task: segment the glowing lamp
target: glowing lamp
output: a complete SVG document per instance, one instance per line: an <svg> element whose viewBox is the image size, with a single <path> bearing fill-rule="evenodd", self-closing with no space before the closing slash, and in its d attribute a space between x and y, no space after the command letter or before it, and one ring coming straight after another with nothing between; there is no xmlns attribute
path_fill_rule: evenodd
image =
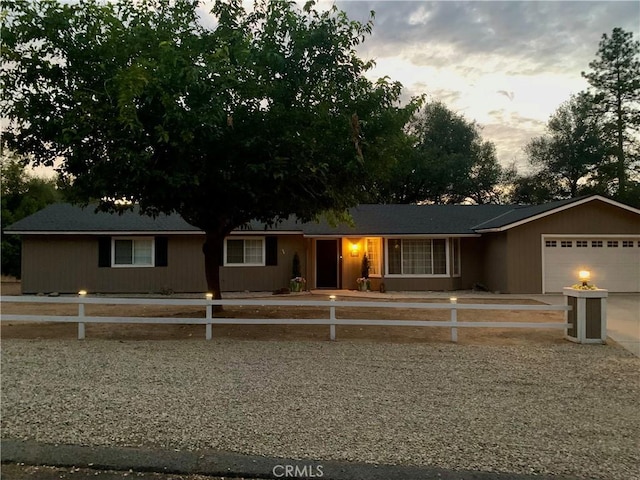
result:
<svg viewBox="0 0 640 480"><path fill-rule="evenodd" d="M356 243L352 244L351 244L350 248L352 258L353 257L357 257L359 254L359 245Z"/></svg>
<svg viewBox="0 0 640 480"><path fill-rule="evenodd" d="M450 303L455 304L457 303L457 297L450 297Z"/></svg>
<svg viewBox="0 0 640 480"><path fill-rule="evenodd" d="M212 300L213 298L213 293L209 292L208 291L205 295L205 296L207 300Z"/></svg>
<svg viewBox="0 0 640 480"><path fill-rule="evenodd" d="M586 270L582 270L578 272L579 279L582 283L583 286L587 286L590 279L590 271Z"/></svg>
<svg viewBox="0 0 640 480"><path fill-rule="evenodd" d="M80 290L79 292L78 290L78 295L83 297L87 295L87 291L85 290Z"/></svg>

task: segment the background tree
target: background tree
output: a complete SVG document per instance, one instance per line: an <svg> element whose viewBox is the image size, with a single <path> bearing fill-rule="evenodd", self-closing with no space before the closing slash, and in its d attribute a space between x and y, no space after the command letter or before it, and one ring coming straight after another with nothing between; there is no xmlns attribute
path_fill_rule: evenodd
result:
<svg viewBox="0 0 640 480"><path fill-rule="evenodd" d="M501 169L497 161L493 144L482 141L478 125L453 112L441 102L436 101L428 103L410 121L407 126L403 143L399 142L401 155L385 174L380 176L373 201L383 203L417 203L421 202L444 203L457 203L471 199L478 203L484 203L495 200L493 192L499 182Z"/></svg>
<svg viewBox="0 0 640 480"><path fill-rule="evenodd" d="M3 152L0 158L1 188L1 226L2 230L9 225L25 217L34 213L50 204L61 200L61 194L56 190L56 179L40 178L27 173L25 167L27 162L14 155ZM21 268L21 242L19 236L6 234L3 233L1 243L1 274L20 278Z"/></svg>
<svg viewBox="0 0 640 480"><path fill-rule="evenodd" d="M415 105L399 108L400 85L384 79L372 83L364 75L373 65L358 58L354 49L371 32L372 24L352 21L334 7L319 13L311 1L300 11L293 2L257 1L253 11L245 11L240 0L216 1L212 11L218 19L214 28L202 24L197 9L200 1L125 0L113 4L91 1L67 5L52 1L4 2L8 13L3 39L5 46L1 75L3 94L2 114L13 122L5 138L17 152L32 154L37 164L51 165L56 158L62 158L61 169L83 199L101 198L101 208L115 209L107 199L124 198L139 205L142 213L175 212L205 232L204 255L208 288L219 298L219 275L224 239L232 230L253 219L269 222L294 214L306 221L326 210L342 210L359 202L365 182L353 182L354 178L367 179L377 157L369 154L393 126L405 124Z"/></svg>
<svg viewBox="0 0 640 480"><path fill-rule="evenodd" d="M603 137L602 121L593 108L593 99L587 94L583 93L572 97L558 108L548 121L545 135L533 139L526 145L525 150L530 163L539 173L521 182L522 187L538 180L541 184L537 196L544 201L562 198L575 197L580 193L581 186L601 182L602 168L608 149ZM545 190L551 198L543 198Z"/></svg>
<svg viewBox="0 0 640 480"><path fill-rule="evenodd" d="M620 28L614 28L611 35L603 34L595 60L589 63L590 73L582 72L582 76L587 79L595 94L595 103L604 121L604 134L611 145L614 166L610 175L617 181L617 191L613 192L621 199L625 197L628 184L628 173L638 167L638 134L640 130L640 42L633 40L633 34Z"/></svg>

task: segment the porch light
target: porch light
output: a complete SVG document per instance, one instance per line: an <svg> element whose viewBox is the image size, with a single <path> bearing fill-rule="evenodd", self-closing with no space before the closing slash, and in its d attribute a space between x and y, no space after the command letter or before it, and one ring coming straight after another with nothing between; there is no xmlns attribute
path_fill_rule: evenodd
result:
<svg viewBox="0 0 640 480"><path fill-rule="evenodd" d="M457 297L450 297L450 303L455 304L457 303Z"/></svg>
<svg viewBox="0 0 640 480"><path fill-rule="evenodd" d="M213 298L213 293L209 292L208 291L205 295L205 296L207 300L212 300Z"/></svg>
<svg viewBox="0 0 640 480"><path fill-rule="evenodd" d="M359 254L359 244L355 243L352 243L350 247L351 255L353 257L357 257Z"/></svg>
<svg viewBox="0 0 640 480"><path fill-rule="evenodd" d="M586 270L582 270L578 272L579 279L582 283L583 286L588 286L588 282L590 279L590 271Z"/></svg>
<svg viewBox="0 0 640 480"><path fill-rule="evenodd" d="M86 296L87 295L87 291L85 290L80 290L79 292L78 290L78 295L82 297Z"/></svg>

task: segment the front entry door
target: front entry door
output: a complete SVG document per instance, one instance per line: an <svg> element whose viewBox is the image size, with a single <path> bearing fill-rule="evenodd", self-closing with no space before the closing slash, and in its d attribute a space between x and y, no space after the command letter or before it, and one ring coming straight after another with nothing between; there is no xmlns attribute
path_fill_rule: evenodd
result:
<svg viewBox="0 0 640 480"><path fill-rule="evenodd" d="M330 240L316 240L316 288L338 288L338 265L339 261L338 250L338 240L334 239Z"/></svg>

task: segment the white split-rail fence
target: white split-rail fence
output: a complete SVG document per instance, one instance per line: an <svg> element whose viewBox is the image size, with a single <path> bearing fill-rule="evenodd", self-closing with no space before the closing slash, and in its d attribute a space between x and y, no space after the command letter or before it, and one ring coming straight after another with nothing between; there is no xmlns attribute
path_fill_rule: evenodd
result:
<svg viewBox="0 0 640 480"><path fill-rule="evenodd" d="M92 297L81 295L77 297L54 297L4 296L0 297L0 303L49 303L78 304L78 316L53 315L2 314L2 321L52 322L78 323L78 339L85 339L85 323L162 324L205 324L205 339L212 340L212 325L230 324L243 325L264 325L268 324L289 325L329 325L330 340L336 340L336 325L376 326L445 327L451 328L451 342L458 342L458 328L524 328L537 329L542 328L565 329L571 328L572 324L564 322L542 322L458 321L457 314L458 310L557 311L569 312L572 306L564 305L468 304L458 304L454 298L448 303L359 301L313 300L275 300L241 299L218 300L206 299L184 299ZM85 316L85 306L89 304L115 305L205 306L205 318L139 317ZM275 306L296 307L327 307L329 312L328 318L235 318L213 317L213 306L252 306L271 307ZM415 320L389 320L336 318L336 308L377 308L444 310L450 310L450 321Z"/></svg>

